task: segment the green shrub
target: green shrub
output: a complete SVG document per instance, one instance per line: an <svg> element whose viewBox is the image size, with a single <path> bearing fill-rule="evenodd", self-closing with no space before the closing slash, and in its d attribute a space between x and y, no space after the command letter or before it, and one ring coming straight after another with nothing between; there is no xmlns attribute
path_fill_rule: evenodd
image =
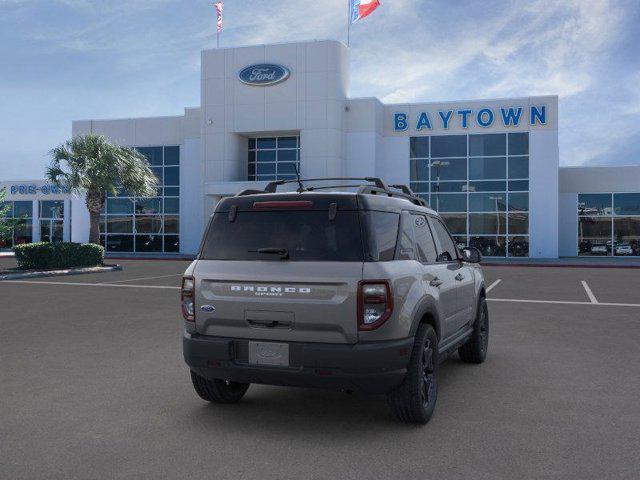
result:
<svg viewBox="0 0 640 480"><path fill-rule="evenodd" d="M69 242L63 242L49 243L42 242L18 245L13 248L18 268L26 270L31 269L39 270L94 266L103 264L104 256L104 248L99 245L88 243L84 244Z"/></svg>

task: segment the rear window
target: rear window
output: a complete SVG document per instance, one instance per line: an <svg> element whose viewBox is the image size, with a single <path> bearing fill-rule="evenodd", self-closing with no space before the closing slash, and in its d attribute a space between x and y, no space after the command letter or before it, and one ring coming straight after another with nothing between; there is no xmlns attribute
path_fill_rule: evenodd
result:
<svg viewBox="0 0 640 480"><path fill-rule="evenodd" d="M335 219L329 220L328 211L242 211L238 212L234 221L230 223L228 213L224 212L216 213L206 234L200 258L207 260L271 260L280 261L280 254L258 253L257 249L285 249L288 253L288 261L364 261L363 246L359 224L359 215L357 211L338 211Z"/></svg>
<svg viewBox="0 0 640 480"><path fill-rule="evenodd" d="M389 261L394 259L399 227L399 214L390 212L370 211L338 211L334 219L330 220L327 210L301 211L239 211L233 222L229 221L229 214L225 212L216 213L205 236L200 258L211 260L281 260L282 250L286 250L289 261Z"/></svg>

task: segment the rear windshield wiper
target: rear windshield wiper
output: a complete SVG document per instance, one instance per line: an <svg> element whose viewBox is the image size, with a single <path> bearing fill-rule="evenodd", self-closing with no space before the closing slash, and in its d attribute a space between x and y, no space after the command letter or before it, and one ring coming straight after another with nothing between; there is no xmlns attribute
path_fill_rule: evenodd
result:
<svg viewBox="0 0 640 480"><path fill-rule="evenodd" d="M250 253L271 254L280 255L280 258L284 260L289 258L289 253L287 249L283 248L275 248L272 247L268 248L260 248L256 250L249 250Z"/></svg>

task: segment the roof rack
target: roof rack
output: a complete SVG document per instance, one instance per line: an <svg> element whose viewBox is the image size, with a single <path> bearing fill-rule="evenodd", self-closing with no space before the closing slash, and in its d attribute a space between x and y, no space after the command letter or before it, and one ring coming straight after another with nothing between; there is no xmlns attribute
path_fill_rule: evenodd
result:
<svg viewBox="0 0 640 480"><path fill-rule="evenodd" d="M241 196L268 193L276 193L278 187L286 184L293 183L300 185L296 190L298 193L307 192L323 189L338 188L358 188L357 194L385 195L389 197L396 197L406 199L417 205L421 206L428 207L427 202L423 199L417 196L408 186L400 184L396 184L388 186L383 180L377 177L326 177L328 178L293 179L273 181L267 184L264 190L247 189L240 192L235 196ZM306 186L303 183L322 181L355 181L355 180L368 182L368 184L359 183L346 185L342 184L334 185Z"/></svg>

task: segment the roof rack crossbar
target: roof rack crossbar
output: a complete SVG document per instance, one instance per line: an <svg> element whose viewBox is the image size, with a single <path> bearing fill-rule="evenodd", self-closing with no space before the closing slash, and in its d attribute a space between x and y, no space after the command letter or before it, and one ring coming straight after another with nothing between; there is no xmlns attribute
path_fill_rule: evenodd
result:
<svg viewBox="0 0 640 480"><path fill-rule="evenodd" d="M395 197L407 199L416 205L428 207L426 201L418 196L406 194L401 192L395 192L393 191L380 189L372 186L362 186L358 191L358 193L364 194L385 195L391 197Z"/></svg>
<svg viewBox="0 0 640 480"><path fill-rule="evenodd" d="M277 187L289 183L296 183L300 184L304 182L324 181L359 180L363 180L375 184L379 188L388 189L385 183L379 178L375 177L328 177L326 178L290 179L271 181L265 188L265 193L274 193L277 191ZM306 187L304 187L305 191Z"/></svg>
<svg viewBox="0 0 640 480"><path fill-rule="evenodd" d="M326 177L328 178L290 179L273 181L267 184L264 190L247 189L240 192L235 196L250 195L264 193L276 193L278 186L292 183L299 184L298 192L335 188L358 188L358 193L387 195L385 196L404 198L417 205L424 206L428 206L426 201L414 193L408 186L400 184L388 185L381 179L377 177ZM347 184L310 186L308 187L304 186L304 182L333 181L353 181L355 180L363 180L370 183L366 185L360 184ZM391 188L395 189L401 191L392 191Z"/></svg>

